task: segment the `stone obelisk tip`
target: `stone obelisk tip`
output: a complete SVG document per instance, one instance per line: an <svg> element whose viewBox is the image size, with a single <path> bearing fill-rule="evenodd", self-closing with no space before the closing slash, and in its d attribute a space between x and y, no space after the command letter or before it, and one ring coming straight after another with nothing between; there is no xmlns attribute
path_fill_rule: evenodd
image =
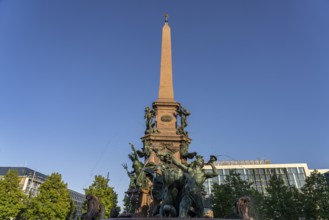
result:
<svg viewBox="0 0 329 220"><path fill-rule="evenodd" d="M160 81L159 92L158 101L170 101L168 102L174 101L173 81L172 76L172 62L171 41L171 33L170 28L168 24L168 14L165 14L165 23L162 30L162 41L161 54L160 75Z"/></svg>

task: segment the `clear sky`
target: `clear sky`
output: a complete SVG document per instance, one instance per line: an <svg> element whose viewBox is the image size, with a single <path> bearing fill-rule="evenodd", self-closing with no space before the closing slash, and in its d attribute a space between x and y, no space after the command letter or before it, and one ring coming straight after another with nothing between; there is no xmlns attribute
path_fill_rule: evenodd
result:
<svg viewBox="0 0 329 220"><path fill-rule="evenodd" d="M192 139L191 149L208 158L211 154L219 155L219 160L241 160L268 159L275 163L307 163L310 168L329 168L329 2L325 0L312 1L304 0L247 1L243 0L183 1L54 1L32 0L26 1L0 0L0 166L26 166L46 174L59 171L71 189L81 192L92 183L94 175L100 174L106 176L109 171L110 183L119 194L120 203L128 186L128 178L121 164L130 162L127 155L130 151L129 141L140 149L145 127L144 108L157 99L159 82L161 31L164 21L164 13L169 13L169 23L172 32L173 70L175 99L191 112L187 129Z"/></svg>

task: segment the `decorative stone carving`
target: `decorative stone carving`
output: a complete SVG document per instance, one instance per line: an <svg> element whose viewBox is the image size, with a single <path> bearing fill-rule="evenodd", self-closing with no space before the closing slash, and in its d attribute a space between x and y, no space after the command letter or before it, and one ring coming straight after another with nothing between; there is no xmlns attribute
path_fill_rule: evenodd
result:
<svg viewBox="0 0 329 220"><path fill-rule="evenodd" d="M161 117L161 121L165 122L169 122L173 120L173 117L170 115L164 115Z"/></svg>

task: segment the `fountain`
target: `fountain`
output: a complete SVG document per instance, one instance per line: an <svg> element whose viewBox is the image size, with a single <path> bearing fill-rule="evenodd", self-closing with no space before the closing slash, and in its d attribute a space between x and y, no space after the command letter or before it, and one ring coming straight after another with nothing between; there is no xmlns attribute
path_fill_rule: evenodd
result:
<svg viewBox="0 0 329 220"><path fill-rule="evenodd" d="M194 152L189 152L189 144L191 141L186 130L187 124L187 117L191 113L175 101L174 103L165 103L167 108L165 112L161 112L161 106L157 103L153 103L153 109L145 107L145 117L146 125L145 136L142 138L143 142L143 146L140 150L136 150L133 144L130 144L132 152L128 155L132 163L132 169L130 172L126 163L122 165L130 178L129 188L127 192L127 197L130 201L134 217L178 217L182 218L195 217L201 218L205 216L203 202L205 192L203 188L203 184L207 178L218 176L214 163L217 159L216 156L210 156L209 162L205 163L203 157ZM168 126L161 126L161 123L157 123L157 117L166 123L173 123L175 130ZM211 173L206 172L202 169L205 164L209 165L213 168ZM180 117L180 125L176 122ZM168 118L168 120L163 120L163 118ZM175 120L175 123L170 122Z"/></svg>
<svg viewBox="0 0 329 220"><path fill-rule="evenodd" d="M132 163L132 170L129 170L127 164L122 164L130 179L130 184L126 196L131 203L133 217L179 217L184 218L193 217L204 218L204 210L203 201L205 193L203 188L203 184L207 178L218 176L214 163L218 159L214 156L211 156L207 164L212 167L212 172L208 173L203 170L205 163L203 157L194 152L189 152L189 145L191 141L186 127L188 126L187 118L191 113L179 103L174 100L172 76L171 37L171 31L168 22L168 15L166 15L165 22L162 31L161 65L160 72L160 83L158 97L151 107L146 107L144 116L146 128L142 138L143 148L136 150L133 144L130 144L132 152L128 155Z"/></svg>

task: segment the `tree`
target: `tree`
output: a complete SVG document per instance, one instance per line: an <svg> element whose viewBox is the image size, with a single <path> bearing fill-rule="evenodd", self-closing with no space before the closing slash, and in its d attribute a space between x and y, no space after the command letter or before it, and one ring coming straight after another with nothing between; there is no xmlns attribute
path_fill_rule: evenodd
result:
<svg viewBox="0 0 329 220"><path fill-rule="evenodd" d="M277 175L273 175L270 180L267 189L267 194L264 199L263 207L263 211L266 219L275 219L279 220L283 219L287 219L292 220L301 218L301 207L299 203L301 200L301 195L299 191L294 187L290 187L285 185L283 180L279 177Z"/></svg>
<svg viewBox="0 0 329 220"><path fill-rule="evenodd" d="M304 211L304 216L307 219L329 219L329 187L327 183L326 178L315 169L311 174L306 180L305 184L302 188L302 192L304 193L303 197Z"/></svg>
<svg viewBox="0 0 329 220"><path fill-rule="evenodd" d="M77 214L77 207L75 203L71 198L70 200L70 208L68 213L66 217L66 220L74 220Z"/></svg>
<svg viewBox="0 0 329 220"><path fill-rule="evenodd" d="M40 185L38 195L30 200L29 206L27 210L27 215L29 220L36 220L40 219L47 220L62 220L66 218L69 212L70 208L70 197L68 189L67 184L62 181L62 176L58 173L54 173L46 178L45 182Z"/></svg>
<svg viewBox="0 0 329 220"><path fill-rule="evenodd" d="M251 184L241 179L240 174L230 173L225 179L223 184L219 185L214 183L213 192L211 196L212 204L214 213L214 217L219 218L228 218L237 217L233 209L234 204L237 200L239 198L243 196L247 196L251 198L252 201L250 205L255 203L255 201L260 202L262 198L261 194L251 188ZM250 216L259 215L254 207L250 207Z"/></svg>
<svg viewBox="0 0 329 220"><path fill-rule="evenodd" d="M104 177L100 175L96 175L94 181L91 186L90 185L88 189L84 189L86 195L92 195L98 197L101 203L104 207L105 213L105 218L110 218L111 212L111 210L115 210L117 207L117 193L115 193L114 189L108 185L109 183L109 179L105 178ZM86 202L85 200L85 206L86 204L87 200Z"/></svg>
<svg viewBox="0 0 329 220"><path fill-rule="evenodd" d="M135 206L133 201L131 201L131 198L127 195L126 194L123 200L124 209L123 211L127 213L135 213Z"/></svg>
<svg viewBox="0 0 329 220"><path fill-rule="evenodd" d="M0 181L0 219L4 219L5 220L17 217L21 210L25 209L26 196L20 188L19 183L19 178L18 173L17 171L9 170Z"/></svg>

